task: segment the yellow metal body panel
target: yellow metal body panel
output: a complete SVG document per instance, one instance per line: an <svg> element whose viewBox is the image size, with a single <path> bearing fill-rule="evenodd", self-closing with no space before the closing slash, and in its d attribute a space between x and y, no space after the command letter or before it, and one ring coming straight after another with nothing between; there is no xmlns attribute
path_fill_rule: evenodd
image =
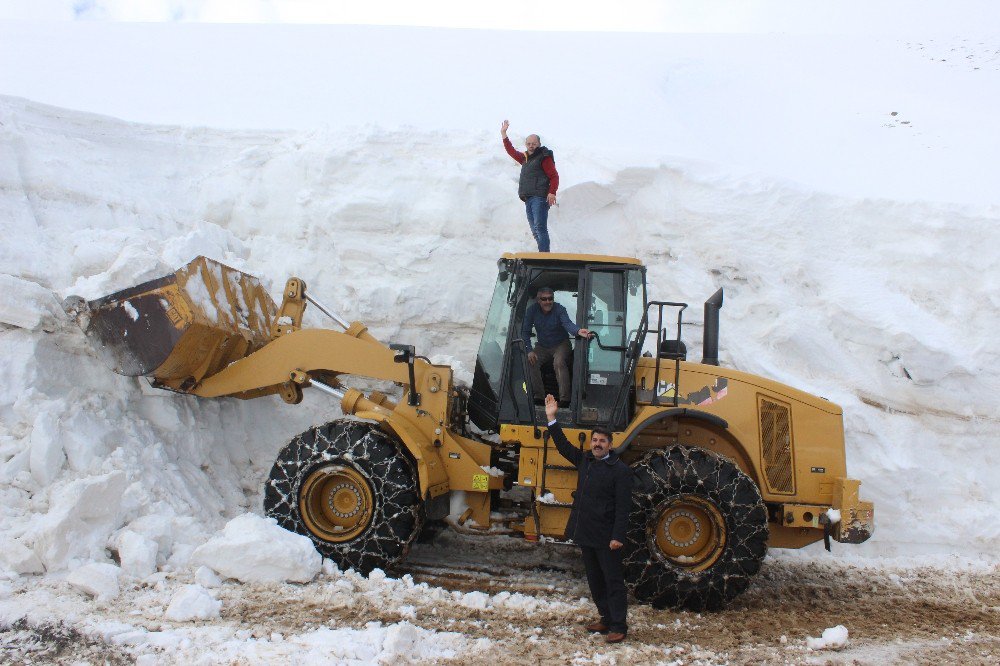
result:
<svg viewBox="0 0 1000 666"><path fill-rule="evenodd" d="M298 402L302 390L315 380L337 385L337 375L356 375L409 385L408 365L395 362L396 353L371 336L363 324L354 321L345 333L322 329L300 329L307 285L296 277L287 282L280 312L255 278L201 256L172 275L96 301L99 329L87 336L113 338L108 346L134 355L116 360L154 379L156 385L205 397L233 396L247 399L278 392L287 402ZM657 383L654 358L641 358L636 366L634 416L624 431L613 434L616 445L629 441L624 457L628 463L649 451L679 444L704 448L732 459L757 484L770 508L788 507L770 526L771 547L800 547L823 537L817 516L829 506L842 511L842 520L832 532L836 539L853 543L868 537L873 527L873 504L859 500L858 482L847 478L841 407L786 385L732 369L682 361L675 367L675 361L662 359ZM397 404L375 391L369 397L350 389L341 402L345 413L374 421L397 436L416 462L421 494L428 499L452 490L465 492L469 515L479 528L490 526L490 491L502 488L502 479L484 471L490 463L492 446L452 433L450 411L454 394L451 368L414 360L414 392L420 395L419 405L409 405L407 390ZM547 439L545 429L519 425L501 424L501 440L521 444L517 483L533 489L536 498L547 492L554 496L554 503L537 502L524 525L525 535L564 536L577 475ZM580 254L516 253L502 256L512 260L642 266L635 258ZM131 299L143 301L156 318L143 315L149 336L144 340L129 339L129 319L137 321ZM589 429L566 428L564 432L573 444L589 449ZM156 337L154 354L141 358L133 352Z"/></svg>
<svg viewBox="0 0 1000 666"><path fill-rule="evenodd" d="M846 476L846 462L841 408L837 405L780 383L732 369L687 362L680 362L678 406L719 417L727 422L727 428L723 430L705 422L692 421L692 430L717 434L719 439L736 448L741 455L736 459L759 485L764 501L832 505L834 478ZM791 492L774 489L766 468L760 412L762 398L774 405L787 407L789 463L791 467ZM626 437L641 424L652 397L655 359L642 358L636 371L637 405L641 410L626 432ZM674 362L661 360L660 385L661 409L673 409ZM680 444L689 443L682 432L676 441ZM714 449L725 454L721 444Z"/></svg>
<svg viewBox="0 0 1000 666"><path fill-rule="evenodd" d="M357 390L348 391L342 402L343 412L376 421L401 440L416 462L421 493L425 497L439 495L449 490L460 490L485 496L502 486L502 479L490 476L483 468L489 466L491 449L489 445L459 436L449 429L449 402L453 393L452 372L448 366L434 366L418 358L414 363L415 392L420 395L420 405L409 406L406 391L398 404L392 405L379 393L377 402L364 397ZM409 384L407 364L394 362L396 352L372 340L324 329L300 329L280 336L264 348L236 362L201 383L190 392L203 397L245 394L261 388L290 381L293 372L305 377L312 373L322 373L325 378L342 374L352 374L394 382L405 386ZM470 497L468 501L478 526L489 527L488 505Z"/></svg>
<svg viewBox="0 0 1000 666"><path fill-rule="evenodd" d="M820 520L820 516L824 515L830 506L802 504L785 504L781 506L783 523L787 527L806 527L816 529L823 529Z"/></svg>
<svg viewBox="0 0 1000 666"><path fill-rule="evenodd" d="M627 463L650 451L678 444L704 448L728 457L758 484L765 502L799 506L801 510L790 524L771 523L771 547L799 548L824 538L818 515L839 502L856 506L863 520L870 509L847 490L839 500L834 488L846 474L842 413L840 406L783 384L732 369L687 362L680 362L678 406L674 407L674 361L661 360L658 406L652 406L655 359L641 358L636 371L636 411L626 430L613 434L616 445L632 439L624 457ZM545 457L550 465L568 465L552 444L543 447L545 427L539 427L543 437L536 438L532 426L504 424L499 428L502 441L521 443L518 485L533 487L536 497L550 491L558 503L571 503L576 481L575 471L543 470ZM567 508L537 502L538 532L561 539L564 535L569 513ZM761 404L766 404L783 416L783 428L776 434L767 432L761 417ZM584 435L583 449L589 448L589 429L567 428L563 430L575 446ZM726 421L725 428L690 412L714 416ZM525 524L525 534L536 534L535 522L529 519ZM784 459L788 467L777 479L774 469ZM765 455L765 435L771 437L770 461ZM656 420L679 407L690 411ZM813 513L807 522L804 514Z"/></svg>
<svg viewBox="0 0 1000 666"><path fill-rule="evenodd" d="M524 524L524 533L530 537L540 534L564 539L570 509L559 504L571 504L573 500L572 493L576 490L577 474L576 469L545 469L545 465L570 467L571 463L558 452L555 445L547 436L547 429L543 426L539 429L543 437L535 438L533 426L502 424L500 430L501 440L507 442L519 441L521 445L517 483L522 486L532 488L535 500L547 492L554 496L556 504L535 501L535 507L539 523L538 528L530 517ZM589 450L590 429L566 427L563 432L572 444L580 446L580 435L584 438L583 449Z"/></svg>
<svg viewBox="0 0 1000 666"><path fill-rule="evenodd" d="M231 364L223 370L204 380L190 392L203 397L215 397L238 394L255 388L275 385L289 381L293 370L308 372L320 370L336 374L352 374L404 383L408 381L406 364L394 362L395 352L385 347L335 331L326 329L303 329L283 335L256 352Z"/></svg>
<svg viewBox="0 0 1000 666"><path fill-rule="evenodd" d="M860 500L859 491L860 481L838 477L833 484L833 508L841 512L841 520L834 528L834 538L838 541L849 543L860 543L866 540L874 530L874 507L872 502Z"/></svg>
<svg viewBox="0 0 1000 666"><path fill-rule="evenodd" d="M639 259L628 257L584 254L550 253L526 252L528 253L504 253L501 259L516 260L536 260L548 262L573 262L619 264L639 266L643 264Z"/></svg>

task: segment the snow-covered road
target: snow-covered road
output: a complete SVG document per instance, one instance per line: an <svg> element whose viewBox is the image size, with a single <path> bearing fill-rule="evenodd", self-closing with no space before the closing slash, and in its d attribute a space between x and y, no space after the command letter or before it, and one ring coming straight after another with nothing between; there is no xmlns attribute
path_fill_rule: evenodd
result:
<svg viewBox="0 0 1000 666"><path fill-rule="evenodd" d="M786 663L996 663L1000 658L1000 569L993 565L899 567L847 564L832 558L770 557L750 590L724 612L700 614L631 606L629 641L613 648L580 628L593 614L576 551L573 547L529 544L507 537L469 537L446 532L433 543L416 546L410 562L389 577L376 574L367 579L329 569L310 585L225 582L213 592L223 604L218 618L178 622L164 618L164 610L182 587L195 583L189 571L127 585L113 602L95 602L55 581L16 583L0 597L0 615L24 619L0 627L0 652L10 661L71 663L82 660L124 663L260 664L292 661L315 664L352 663L619 663L733 664ZM841 625L848 630L847 645L810 649L825 630Z"/></svg>

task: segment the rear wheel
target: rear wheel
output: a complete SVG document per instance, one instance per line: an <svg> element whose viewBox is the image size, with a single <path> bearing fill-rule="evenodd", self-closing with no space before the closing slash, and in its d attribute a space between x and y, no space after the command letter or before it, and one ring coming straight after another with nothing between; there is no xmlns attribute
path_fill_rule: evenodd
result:
<svg viewBox="0 0 1000 666"><path fill-rule="evenodd" d="M667 450L651 452L634 466L633 500L625 546L624 563L627 583L635 598L659 608L672 607L694 610L719 609L747 588L765 556L768 536L767 513L756 484L729 459L698 448L676 446Z"/></svg>
<svg viewBox="0 0 1000 666"><path fill-rule="evenodd" d="M343 569L354 568L366 574L376 567L385 568L402 560L420 529L421 517L418 485L414 467L398 442L372 424L356 421L340 420L310 429L294 438L279 454L265 487L264 511L284 528L310 537L319 552Z"/></svg>

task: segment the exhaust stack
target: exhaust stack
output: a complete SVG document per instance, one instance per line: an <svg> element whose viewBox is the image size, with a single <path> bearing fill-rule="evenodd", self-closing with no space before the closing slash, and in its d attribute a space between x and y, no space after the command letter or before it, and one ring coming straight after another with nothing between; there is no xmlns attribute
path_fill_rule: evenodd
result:
<svg viewBox="0 0 1000 666"><path fill-rule="evenodd" d="M719 288L704 304L703 359L702 364L719 365L718 352L719 324L719 311L723 304L723 288Z"/></svg>

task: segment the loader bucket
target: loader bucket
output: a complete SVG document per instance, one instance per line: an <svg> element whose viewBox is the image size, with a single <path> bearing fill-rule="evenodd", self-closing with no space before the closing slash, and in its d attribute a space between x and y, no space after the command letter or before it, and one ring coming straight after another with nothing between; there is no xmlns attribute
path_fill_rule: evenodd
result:
<svg viewBox="0 0 1000 666"><path fill-rule="evenodd" d="M256 278L205 257L198 257L174 273L86 303L85 316L78 319L91 343L107 365L117 373L129 376L145 376L168 388L184 391L233 362L255 351L270 341L272 324L276 315L276 305ZM63 304L70 312L73 296Z"/></svg>

